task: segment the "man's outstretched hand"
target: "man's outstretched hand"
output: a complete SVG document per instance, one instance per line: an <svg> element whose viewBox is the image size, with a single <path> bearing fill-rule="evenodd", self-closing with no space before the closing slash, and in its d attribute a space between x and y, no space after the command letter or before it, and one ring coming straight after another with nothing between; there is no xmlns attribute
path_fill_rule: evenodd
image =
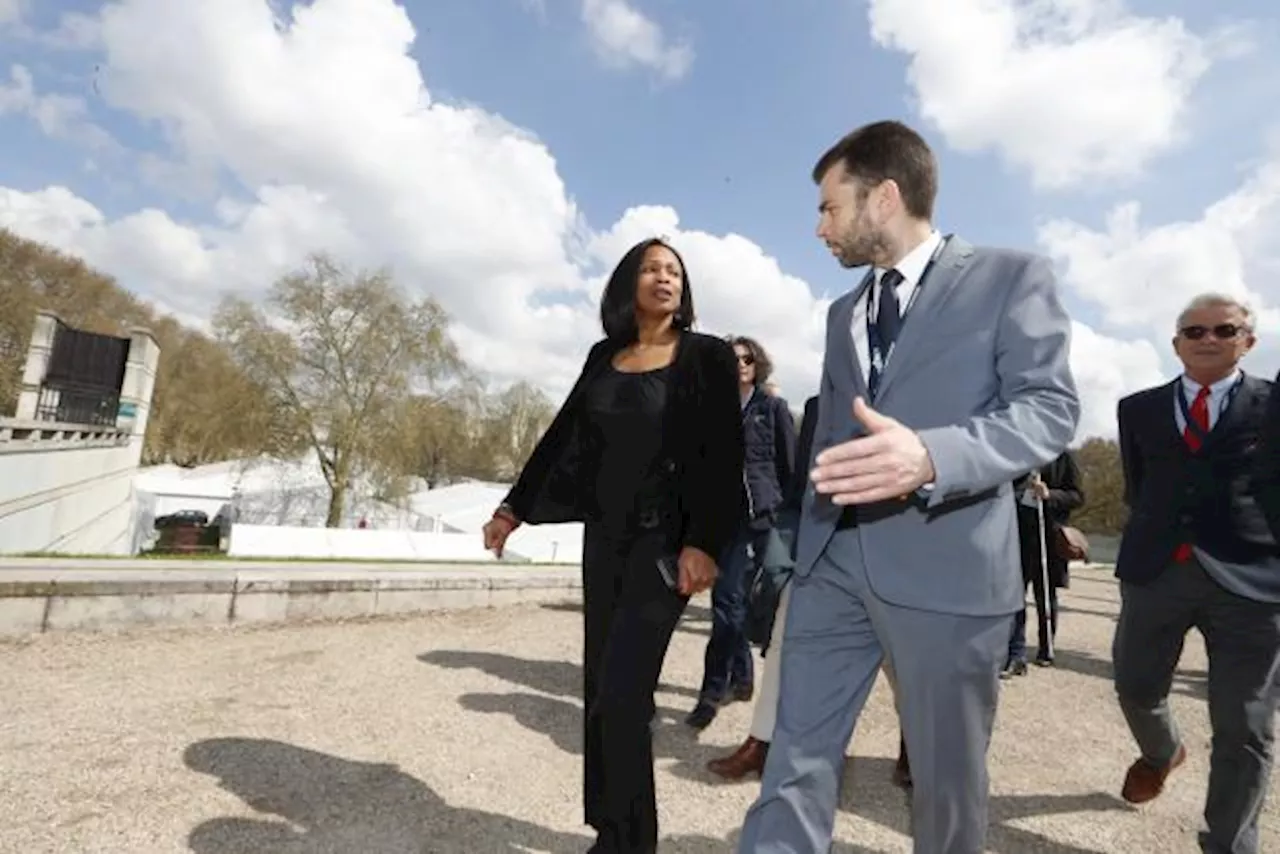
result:
<svg viewBox="0 0 1280 854"><path fill-rule="evenodd" d="M935 480L935 470L928 451L916 433L898 421L875 411L859 396L854 402L853 415L865 428L867 434L827 449L817 455L811 477L818 493L828 495L833 503L840 505L868 504L895 498L904 499L920 487Z"/></svg>

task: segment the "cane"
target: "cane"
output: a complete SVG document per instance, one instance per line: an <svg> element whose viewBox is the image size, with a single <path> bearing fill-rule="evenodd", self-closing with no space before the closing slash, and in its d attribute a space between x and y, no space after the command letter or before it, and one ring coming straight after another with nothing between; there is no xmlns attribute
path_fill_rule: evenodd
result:
<svg viewBox="0 0 1280 854"><path fill-rule="evenodd" d="M1054 616L1050 586L1050 577L1047 559L1048 551L1044 504L1044 499L1037 496L1037 505L1041 570L1043 589L1042 599L1045 619L1045 634L1044 645L1051 660L1054 656L1054 634L1053 630Z"/></svg>

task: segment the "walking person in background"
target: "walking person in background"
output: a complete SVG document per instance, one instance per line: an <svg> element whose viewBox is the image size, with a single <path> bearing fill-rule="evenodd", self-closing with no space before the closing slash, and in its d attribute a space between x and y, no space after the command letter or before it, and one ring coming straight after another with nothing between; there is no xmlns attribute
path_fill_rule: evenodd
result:
<svg viewBox="0 0 1280 854"><path fill-rule="evenodd" d="M1229 295L1207 294L1195 298L1177 319L1173 346L1185 370L1175 381L1125 397L1118 405L1119 436L1129 514L1117 558L1116 575L1120 580L1121 606L1113 646L1114 680L1119 702L1140 753L1123 780L1122 795L1130 803L1141 804L1161 795L1168 777L1188 755L1169 707L1168 696L1187 632L1194 627L1203 635L1208 655L1208 701L1212 735L1208 788L1200 846L1204 854L1258 854L1258 823L1272 772L1280 649L1280 553L1268 516L1274 517L1274 422L1267 419L1273 383L1244 374L1237 365L1255 343L1253 311Z"/></svg>
<svg viewBox="0 0 1280 854"><path fill-rule="evenodd" d="M1027 609L1025 605L1025 586L1031 585L1038 622L1038 649L1034 663L1043 667L1052 666L1054 643L1058 627L1058 589L1068 585L1068 559L1056 549L1056 530L1067 523L1072 512L1084 504L1085 498L1080 482L1079 466L1069 449L1040 470L1015 481L1014 488L1018 496L1017 516L1024 590L1024 607L1016 616L1002 679L1027 673ZM1048 589L1045 588L1046 573L1041 549L1047 558ZM1043 529L1038 505L1043 502Z"/></svg>
<svg viewBox="0 0 1280 854"><path fill-rule="evenodd" d="M685 265L674 248L655 238L635 245L613 271L601 300L601 318L606 338L592 347L581 374L508 495L484 528L484 545L500 555L509 535L521 523L585 522L583 553L584 643L584 821L598 832L593 854L656 852L658 829L650 723L655 713L654 694L670 638L690 596L711 587L718 575L716 560L737 533L744 510L742 421L733 348L723 340L691 331L695 308Z"/></svg>
<svg viewBox="0 0 1280 854"><path fill-rule="evenodd" d="M704 729L715 717L720 706L729 700L751 701L754 691L753 655L744 630L747 608L747 596L753 562L763 555L776 524L785 484L791 481L794 468L795 432L793 419L785 399L767 393L763 387L771 378L772 364L764 348L754 339L740 336L729 339L736 356L745 454L743 477L748 502L736 535L718 562L721 571L712 590L712 628L705 652L704 676L697 702L685 722L696 729Z"/></svg>
<svg viewBox="0 0 1280 854"><path fill-rule="evenodd" d="M762 773L774 731L780 682L779 661L784 634L789 588L789 583L782 590L768 644L761 651L764 659L761 689L756 698L747 739L733 753L710 760L707 764L708 771L727 780L736 781L751 775ZM792 477L785 486L783 499L778 511L778 527L794 555L794 540L805 494L809 484L808 472L812 459L813 440L818 418L818 399L816 395L806 400L795 452L795 465ZM911 785L910 769L904 741L900 738L899 753L893 774L894 783L905 789ZM892 675L886 667L886 675L892 687Z"/></svg>

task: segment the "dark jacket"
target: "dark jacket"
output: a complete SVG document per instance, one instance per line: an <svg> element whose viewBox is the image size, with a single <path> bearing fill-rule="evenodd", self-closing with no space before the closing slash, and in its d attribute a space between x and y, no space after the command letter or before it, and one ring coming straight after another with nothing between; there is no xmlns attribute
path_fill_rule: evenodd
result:
<svg viewBox="0 0 1280 854"><path fill-rule="evenodd" d="M1259 470L1268 464L1261 447L1272 383L1264 379L1246 376L1228 409L1221 414L1199 451L1193 453L1178 432L1174 416L1178 384L1170 383L1126 397L1118 405L1119 438L1125 481L1125 497L1130 510L1117 557L1117 577L1136 584L1147 583L1165 571L1180 543L1193 543L1217 564L1234 565L1280 592L1280 571L1276 543L1264 511L1269 498L1260 493ZM1277 576L1269 581L1271 565L1277 565Z"/></svg>
<svg viewBox="0 0 1280 854"><path fill-rule="evenodd" d="M738 531L745 509L742 474L744 457L740 398L738 390L736 356L728 343L719 338L688 331L681 336L668 380L668 401L664 414L662 448L658 463L671 486L680 546L695 546L715 558ZM583 393L622 347L606 339L593 345L579 377L504 501L520 521L531 524L587 521L585 509L590 507L595 472L591 461L583 458L580 435Z"/></svg>
<svg viewBox="0 0 1280 854"><path fill-rule="evenodd" d="M1271 393L1268 397L1268 403L1263 415L1260 432L1256 463L1254 467L1254 493L1273 538L1280 543L1280 394ZM1280 374L1276 375L1275 383L1280 385Z"/></svg>
<svg viewBox="0 0 1280 854"><path fill-rule="evenodd" d="M783 498L783 491L791 479L794 467L795 437L794 421L784 399L769 394L757 386L742 411L742 418L745 449L744 479L747 491L748 507L747 514L748 521L763 520L769 524L773 523Z"/></svg>
<svg viewBox="0 0 1280 854"><path fill-rule="evenodd" d="M1044 501L1045 527L1045 540L1043 544L1047 554L1050 583L1058 587L1066 586L1068 574L1068 561L1057 554L1055 546L1055 529L1066 524L1072 512L1084 504L1085 496L1081 486L1078 465L1071 451L1066 451L1040 470L1040 477L1049 489L1049 495ZM1016 506L1024 581L1030 581L1041 572L1041 545L1038 508L1020 503ZM1029 478L1024 476L1014 483L1016 492L1020 494Z"/></svg>
<svg viewBox="0 0 1280 854"><path fill-rule="evenodd" d="M810 482L814 438L817 424L819 400L817 395L806 399L794 455L795 462L790 478L784 486L783 499L778 509L778 519L777 526L784 537L794 560L796 539L804 498Z"/></svg>

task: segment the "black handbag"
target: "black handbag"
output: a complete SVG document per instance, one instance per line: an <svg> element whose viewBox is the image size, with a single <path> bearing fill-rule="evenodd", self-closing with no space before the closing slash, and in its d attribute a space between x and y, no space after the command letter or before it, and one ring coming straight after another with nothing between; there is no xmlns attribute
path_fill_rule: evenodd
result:
<svg viewBox="0 0 1280 854"><path fill-rule="evenodd" d="M763 543L762 553L754 555L754 569L748 592L745 632L749 642L764 649L768 647L781 594L791 577L794 567L791 531L773 527L762 537Z"/></svg>

